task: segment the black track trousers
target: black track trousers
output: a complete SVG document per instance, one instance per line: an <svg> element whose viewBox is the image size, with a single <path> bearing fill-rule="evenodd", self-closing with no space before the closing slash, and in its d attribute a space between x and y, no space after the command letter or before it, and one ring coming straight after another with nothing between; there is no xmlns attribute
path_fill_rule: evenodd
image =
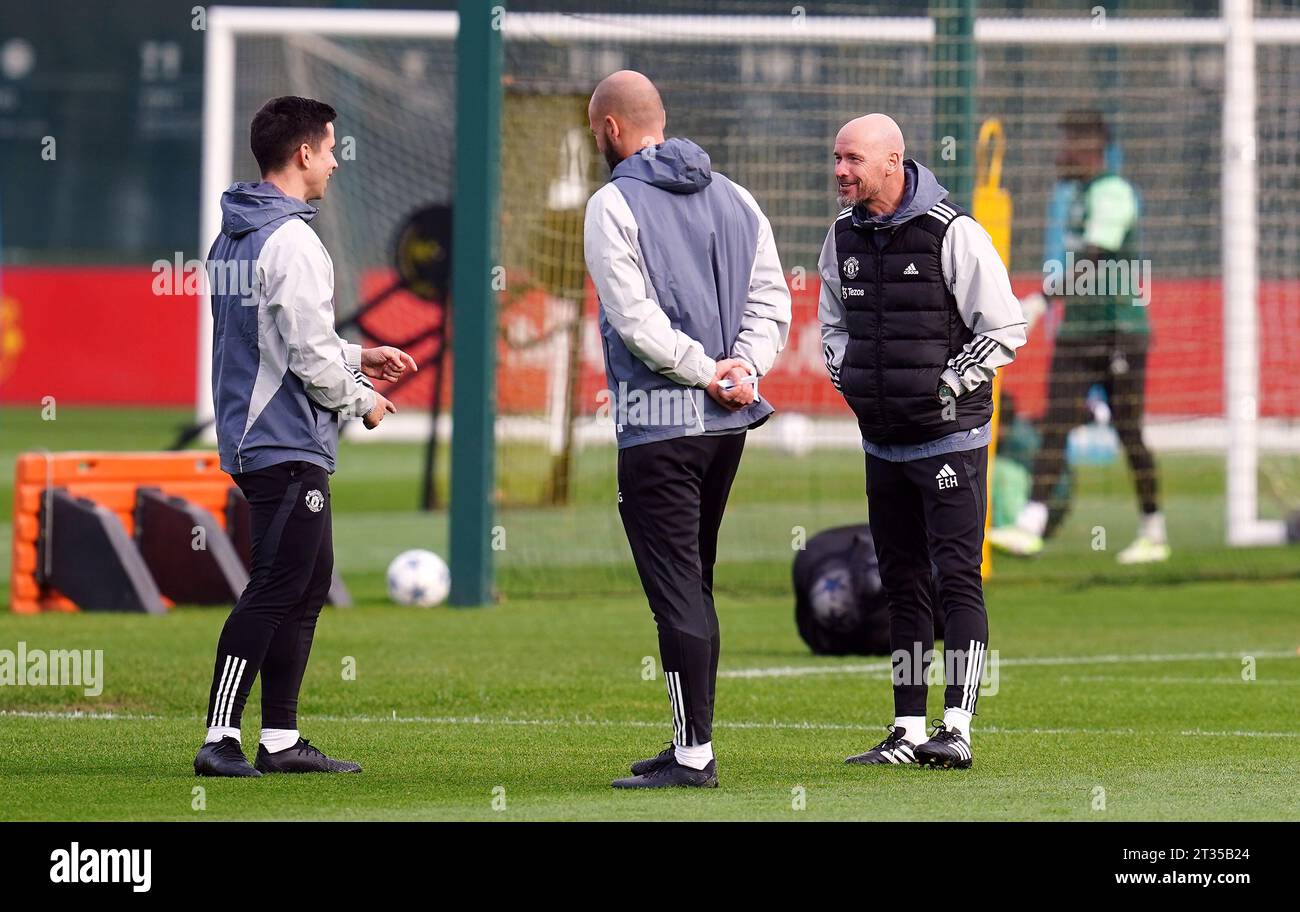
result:
<svg viewBox="0 0 1300 912"><path fill-rule="evenodd" d="M207 724L239 727L244 704L259 672L262 677L262 727L278 729L296 729L296 705L319 614L329 591L333 567L330 495L327 471L311 463L292 460L233 477L250 504L252 555L251 579L228 618L220 635L208 707Z"/></svg>
<svg viewBox="0 0 1300 912"><path fill-rule="evenodd" d="M926 716L928 654L934 647L932 560L937 569L945 614L945 708L958 707L974 713L988 640L988 626L980 571L986 507L987 447L894 463L866 455L866 481L870 526L876 549L890 616L895 710L898 716Z"/></svg>
<svg viewBox="0 0 1300 912"><path fill-rule="evenodd" d="M745 433L689 436L624 448L618 452L619 510L639 575L657 626L661 659L673 716L674 745L693 746L710 743L720 645L719 626L713 598L713 571L716 560L718 534L725 506L743 452Z"/></svg>

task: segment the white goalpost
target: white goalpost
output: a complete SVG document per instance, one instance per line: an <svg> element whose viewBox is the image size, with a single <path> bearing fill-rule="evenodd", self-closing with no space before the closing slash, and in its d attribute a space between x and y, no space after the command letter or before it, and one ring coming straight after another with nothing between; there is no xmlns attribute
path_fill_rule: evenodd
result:
<svg viewBox="0 0 1300 912"><path fill-rule="evenodd" d="M821 174L811 173L837 123L853 113L898 104L922 120L931 105L924 54L936 37L931 18L505 13L502 19L510 84L541 121L553 115L538 98L581 95L601 72L634 62L645 47L653 49L665 71L709 45L737 62L748 83L720 68L715 79L669 104L670 129L682 122L720 148L728 172L750 187L771 216L786 267L815 275L816 249L834 206ZM1214 410L1148 423L1148 436L1157 450L1206 449L1224 457L1226 543L1236 546L1278 543L1285 540L1284 522L1260 516L1260 452L1275 449L1300 453L1300 423L1293 414L1262 415L1261 362L1272 325L1261 325L1260 269L1275 261L1261 255L1260 143L1258 117L1261 48L1300 47L1300 19L1255 18L1251 0L1224 0L1216 18L979 18L974 37L982 55L1022 48L1036 69L1015 75L1001 56L981 63L1002 80L981 99L980 110L1020 122L1037 138L1007 170L1035 203L1045 199L1051 182L1046 91L1025 104L1007 86L1050 76L1055 61L1032 54L1060 48L1066 74L1088 75L1089 52L1160 50L1202 90L1170 115L1201 123L1218 114L1217 155L1217 227L1217 274L1222 302L1222 404ZM246 127L254 103L277 94L344 94L353 111L375 116L373 131L360 138L369 170L355 172L365 191L328 201L318 225L337 264L340 310L361 299L366 280L387 264L378 251L390 229L365 207L399 209L415 200L448 195L452 181L449 149L441 150L456 121L436 75L454 71L456 12L218 7L208 9L204 69L203 140L199 237L204 253L220 228L219 195L247 168ZM535 410L498 411L498 438L537 440L554 451L559 431L555 416L567 414L558 377L568 359L568 342L561 337L535 362L551 379ZM787 353L799 382L808 385L806 416L796 404L792 433L809 446L857 446L853 423L817 414L825 382L815 344ZM539 233L545 203L502 221L502 256L507 274L524 271ZM199 314L196 422L211 419L211 305L202 299ZM786 125L744 107L749 91L787 95ZM588 445L613 440L609 429L584 416L577 423L574 438ZM385 427L386 439L429 435L427 414ZM1142 97L1123 122L1135 132L1157 99ZM1131 63L1133 80L1151 74L1153 96L1167 76ZM1187 243L1166 242L1175 261L1199 235L1189 229ZM569 304L550 292L540 307L560 313ZM600 352L588 329L582 340L585 359ZM1176 217L1168 216L1165 231L1179 231ZM1039 243L1027 233L1012 244ZM403 212L380 213L391 223ZM445 415L438 435L451 432ZM711 101L731 93L738 101Z"/></svg>
<svg viewBox="0 0 1300 912"><path fill-rule="evenodd" d="M242 124L236 124L236 43L240 37L300 34L455 39L458 17L454 12L357 11L351 10L236 7L215 6L208 10L205 37L202 158L199 241L206 248L221 230L220 195L237 179L234 160L235 137L241 135ZM196 423L211 421L213 414L211 383L212 320L209 299L200 300Z"/></svg>

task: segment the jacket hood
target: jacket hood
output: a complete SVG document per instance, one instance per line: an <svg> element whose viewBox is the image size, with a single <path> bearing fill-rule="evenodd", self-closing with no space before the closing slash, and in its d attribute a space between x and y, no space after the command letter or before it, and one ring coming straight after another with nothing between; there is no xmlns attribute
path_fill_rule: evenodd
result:
<svg viewBox="0 0 1300 912"><path fill-rule="evenodd" d="M222 222L222 233L234 238L240 237L256 230L273 221L296 215L309 222L316 215L317 210L305 202L286 195L271 182L237 182L222 194L221 200Z"/></svg>
<svg viewBox="0 0 1300 912"><path fill-rule="evenodd" d="M653 154L646 152L635 153L618 164L612 172L612 179L628 177L671 192L685 194L700 192L712 182L711 164L708 154L699 146L690 140L681 138L672 138L652 148Z"/></svg>
<svg viewBox="0 0 1300 912"><path fill-rule="evenodd" d="M858 205L853 208L853 220L855 225L874 227L886 227L900 224L926 212L948 195L947 189L940 184L935 176L929 169L913 160L905 160L903 164L905 181L904 193L901 205L890 215L876 216L866 215Z"/></svg>

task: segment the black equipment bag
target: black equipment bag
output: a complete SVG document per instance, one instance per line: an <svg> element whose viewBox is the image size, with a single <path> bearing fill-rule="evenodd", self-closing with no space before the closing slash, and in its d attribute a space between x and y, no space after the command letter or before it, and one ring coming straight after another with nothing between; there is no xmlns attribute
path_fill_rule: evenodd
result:
<svg viewBox="0 0 1300 912"><path fill-rule="evenodd" d="M857 524L824 530L807 541L806 546L795 558L792 573L796 602L795 616L799 634L816 655L888 655L890 638L888 608L880 577L878 562L869 525ZM935 618L935 637L941 639L943 632L942 600L932 566L932 608Z"/></svg>

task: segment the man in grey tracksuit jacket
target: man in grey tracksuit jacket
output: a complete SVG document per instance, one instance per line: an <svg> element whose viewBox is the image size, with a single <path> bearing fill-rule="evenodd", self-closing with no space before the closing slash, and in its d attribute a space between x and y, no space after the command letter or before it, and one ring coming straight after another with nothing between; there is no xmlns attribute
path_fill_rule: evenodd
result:
<svg viewBox="0 0 1300 912"><path fill-rule="evenodd" d="M606 395L618 438L618 508L657 627L661 658L672 710L673 743L657 757L633 764L633 777L614 781L615 787L717 786L711 734L720 640L712 590L719 526L748 430L770 417L774 408L756 392L758 379L770 371L787 338L792 305L769 222L747 190L713 170L705 150L687 139L663 139L663 107L651 82L627 70L606 79L593 96L590 111L593 133L612 170L612 180L592 196L586 210L584 245L588 270L598 293L608 388Z"/></svg>
<svg viewBox="0 0 1300 912"><path fill-rule="evenodd" d="M221 468L230 473L248 501L253 554L249 581L222 629L209 693L206 740L194 762L199 775L254 776L264 772L359 772L358 764L330 759L299 736L296 724L297 701L318 617L330 587L333 565L329 475L334 471L340 422L348 416L362 417L372 429L393 407L366 378L394 380L416 366L407 354L388 346L365 350L338 337L334 322L333 266L322 242L308 224L318 213L306 200L321 198L334 168L333 108L318 101L290 96L270 100L252 121L251 144L264 180L235 183L221 196L222 230L210 249L208 265L213 325L212 385ZM259 673L262 680L262 730L255 769L240 749L240 720L245 701Z"/></svg>
<svg viewBox="0 0 1300 912"><path fill-rule="evenodd" d="M234 476L285 461L303 461L333 473L340 425L347 416L365 416L375 407L375 391L361 371L362 346L340 339L334 327L331 260L322 242L309 225L318 210L265 182L238 182L222 194L222 229L209 254L212 282L213 344L212 383L222 469ZM252 278L252 288L237 288L222 278L241 270ZM251 290L258 300L240 295Z"/></svg>

